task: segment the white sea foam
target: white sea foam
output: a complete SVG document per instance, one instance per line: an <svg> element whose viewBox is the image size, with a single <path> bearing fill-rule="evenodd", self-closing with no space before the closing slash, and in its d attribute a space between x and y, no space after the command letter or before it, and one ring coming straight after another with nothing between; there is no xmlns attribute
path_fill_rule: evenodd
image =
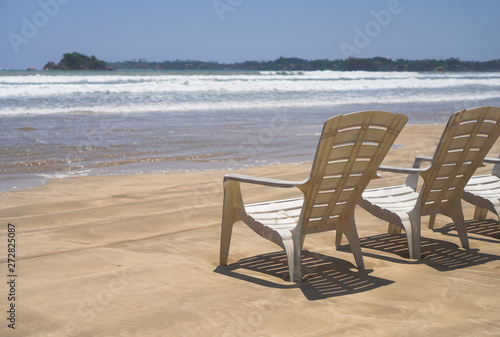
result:
<svg viewBox="0 0 500 337"><path fill-rule="evenodd" d="M351 104L422 102L432 102L462 100L478 100L500 97L500 73L450 73L382 72L339 72L333 71L285 72L268 72L207 74L201 72L177 73L164 72L147 74L125 72L104 74L99 73L52 72L45 74L25 74L0 76L0 115L67 113L89 112L96 113L132 113L166 111L215 110L315 106L330 106Z"/></svg>
<svg viewBox="0 0 500 337"><path fill-rule="evenodd" d="M478 93L465 96L459 94L442 96L441 94L420 96L414 95L409 97L397 96L391 96L381 95L368 97L347 97L343 99L331 100L315 100L311 99L295 100L267 101L239 101L217 102L188 102L176 104L161 103L157 104L117 105L94 106L86 105L67 107L24 107L0 108L0 116L17 115L36 115L70 113L82 113L130 114L162 112L212 111L217 110L225 111L234 110L267 109L284 108L319 107L331 107L344 105L365 104L429 103L436 102L471 101L475 101L498 98L497 94Z"/></svg>
<svg viewBox="0 0 500 337"><path fill-rule="evenodd" d="M148 76L140 75L135 76L125 75L76 75L72 76L56 75L5 76L0 78L0 98L31 97L47 97L61 95L95 93L130 93L134 94L149 93L216 92L231 92L235 93L275 91L287 92L337 91L399 89L448 88L468 86L500 86L500 74L491 73L472 75L468 73L447 75L412 73L387 73L318 71L286 75L277 74L219 75L152 75Z"/></svg>

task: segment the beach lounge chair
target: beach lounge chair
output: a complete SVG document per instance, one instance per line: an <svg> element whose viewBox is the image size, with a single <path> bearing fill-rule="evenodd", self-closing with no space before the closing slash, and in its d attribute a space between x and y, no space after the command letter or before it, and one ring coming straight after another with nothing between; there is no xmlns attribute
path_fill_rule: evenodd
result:
<svg viewBox="0 0 500 337"><path fill-rule="evenodd" d="M450 117L433 157L417 157L412 168L379 167L379 171L385 171L409 174L404 185L372 189L366 190L359 201L359 205L376 217L389 222L389 233L399 234L403 228L407 237L410 258L420 259L420 223L422 215L431 215L432 223L436 214L444 214L452 219L458 232L463 248L469 247L467 234L461 204L461 197L463 189L475 171L482 163L486 155L497 139L500 133L500 108L492 107L482 107L460 111ZM417 193L417 184L419 174L424 179L421 189ZM430 161L429 166L420 169L421 162Z"/></svg>
<svg viewBox="0 0 500 337"><path fill-rule="evenodd" d="M500 155L498 159L486 158L482 161L485 163L491 163L495 164L492 169L490 174L473 176L466 185L462 194L462 198L466 201L476 206L474 214L474 218L480 220L485 219L488 211L494 212L498 218L500 215Z"/></svg>
<svg viewBox="0 0 500 337"><path fill-rule="evenodd" d="M333 117L324 124L309 178L300 182L285 181L245 176L236 174L229 174L224 177L224 196L220 253L220 265L227 265L230 242L233 224L240 219L258 234L282 247L286 251L291 281L300 282L302 278L301 265L301 252L305 234L334 230L343 232L348 240L358 268L364 268L360 245L354 219L354 211L356 203L365 187L376 174L378 167L407 121L407 116L379 111L366 111ZM253 204L244 204L239 183L248 183L287 188L296 187L302 192L303 197L291 199L270 201Z"/></svg>

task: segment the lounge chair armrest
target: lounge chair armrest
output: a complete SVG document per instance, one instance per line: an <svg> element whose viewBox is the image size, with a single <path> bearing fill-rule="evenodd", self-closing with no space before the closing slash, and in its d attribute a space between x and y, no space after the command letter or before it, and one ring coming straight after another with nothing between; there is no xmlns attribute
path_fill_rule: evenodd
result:
<svg viewBox="0 0 500 337"><path fill-rule="evenodd" d="M427 161L431 162L433 157L427 156L416 156L414 162L413 167L419 167L421 163L422 162ZM416 166L417 165L419 166Z"/></svg>
<svg viewBox="0 0 500 337"><path fill-rule="evenodd" d="M426 168L420 168L421 163L425 161L432 161L432 157L424 156L417 156L414 161L412 168L395 167L387 166L379 166L378 170L383 171L395 173L412 174L417 174L423 172L427 170L427 166Z"/></svg>
<svg viewBox="0 0 500 337"><path fill-rule="evenodd" d="M411 187L416 191L418 180L419 174L427 170L428 166L424 168L420 168L421 163L425 161L432 161L432 157L424 156L417 156L414 161L412 168L393 167L387 166L379 166L378 171L384 171L388 172L397 173L408 174L405 184Z"/></svg>
<svg viewBox="0 0 500 337"><path fill-rule="evenodd" d="M240 182L256 184L268 186L273 187L279 187L286 188L297 187L305 183L307 181L299 181L301 182L272 179L257 177L250 176L238 174L226 174L224 177L224 182L231 180Z"/></svg>
<svg viewBox="0 0 500 337"><path fill-rule="evenodd" d="M411 172L408 176L405 182L406 185L411 187L415 190L417 189L418 183L419 173L426 171L430 166L430 165L422 169L420 168L421 164L425 161L432 162L433 157L425 156L416 156L414 162L412 166L413 169L418 170L415 172Z"/></svg>
<svg viewBox="0 0 500 337"><path fill-rule="evenodd" d="M381 171L396 173L411 174L417 174L426 170L427 169L415 168L407 168L397 167L383 166L379 166L378 170Z"/></svg>
<svg viewBox="0 0 500 337"><path fill-rule="evenodd" d="M500 158L484 158L483 161L483 163L500 164Z"/></svg>

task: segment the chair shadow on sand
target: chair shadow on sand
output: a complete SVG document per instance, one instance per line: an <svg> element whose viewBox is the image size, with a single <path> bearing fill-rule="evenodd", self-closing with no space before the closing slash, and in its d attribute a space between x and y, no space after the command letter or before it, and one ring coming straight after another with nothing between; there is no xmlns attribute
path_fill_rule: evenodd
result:
<svg viewBox="0 0 500 337"><path fill-rule="evenodd" d="M287 258L285 252L281 251L249 257L223 267L219 266L213 271L221 274L264 286L275 288L300 288L308 300L317 300L369 291L384 286L394 283L394 281L372 276L370 276L371 270L357 270L353 264L347 261L329 256L304 250L302 256L303 283L297 284L286 284L276 283L238 272L238 270L248 270L262 273L285 280L289 280ZM402 264L425 264L441 272L465 268L483 264L493 261L500 260L500 256L482 253L475 249L464 249L451 242L424 237L421 238L421 260L409 260L409 253L407 241L405 234L383 234L360 238L360 242L364 256ZM500 223L495 220L466 220L466 227L469 233L489 237L484 239L476 237L471 238L500 244ZM452 236L458 236L454 224L450 223L432 231ZM351 247L348 244L336 247L340 251L349 252ZM373 251L379 251L385 254L378 254Z"/></svg>
<svg viewBox="0 0 500 337"><path fill-rule="evenodd" d="M485 241L500 243L500 235L500 225L499 221L491 219L486 219L482 220L472 219L465 222L468 233L480 235L486 237L492 238L498 240L492 240L485 238L480 238L476 237L473 239ZM454 236L456 232L454 234L453 230L455 229L452 223L437 229L434 229L435 232L439 232L445 235L450 235Z"/></svg>
<svg viewBox="0 0 500 337"><path fill-rule="evenodd" d="M423 263L439 271L447 271L465 268L486 263L497 260L500 260L500 256L488 254L480 253L478 249L464 249L451 242L422 237L421 242L421 260L409 261L372 253L364 249L363 255L400 263ZM405 259L409 257L407 242L406 238L404 234L384 234L359 239L362 248L366 248L395 254ZM481 234L500 239L500 227L498 221L490 220L467 220L466 227L469 233ZM454 224L451 223L432 231L447 235L458 236ZM494 242L493 240L485 239L479 239L484 241Z"/></svg>
<svg viewBox="0 0 500 337"><path fill-rule="evenodd" d="M382 278L370 276L371 270L364 270L358 271L353 264L347 261L317 253L313 253L307 250L302 250L302 261L303 281L299 284L282 284L264 280L259 278L236 272L238 270L248 270L260 272L275 277L285 280L289 280L289 276L287 258L285 252L275 252L242 259L239 261L223 267L219 266L214 271L218 273L233 277L261 285L276 288L295 288L299 287L308 300L317 300L358 293L374 289L394 283L394 281L388 280Z"/></svg>

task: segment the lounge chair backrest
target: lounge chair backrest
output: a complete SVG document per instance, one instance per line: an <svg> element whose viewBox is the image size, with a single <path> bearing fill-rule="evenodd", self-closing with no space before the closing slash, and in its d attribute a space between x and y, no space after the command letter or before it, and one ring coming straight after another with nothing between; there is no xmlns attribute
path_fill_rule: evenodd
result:
<svg viewBox="0 0 500 337"><path fill-rule="evenodd" d="M319 232L338 228L339 224L352 210L369 182L376 174L377 169L391 147L395 139L407 121L407 117L401 114L396 114L380 111L366 111L361 113L342 115L331 118L324 125L311 172L310 180L303 189L305 200L301 216L302 230L303 234Z"/></svg>
<svg viewBox="0 0 500 337"><path fill-rule="evenodd" d="M421 174L424 180L424 184L421 191L421 210L426 211L431 211L448 207L450 203L460 198L461 192L472 175L480 165L500 134L500 108L492 107L481 107L472 109L460 111L454 114L450 119L442 136L431 163L431 167Z"/></svg>

